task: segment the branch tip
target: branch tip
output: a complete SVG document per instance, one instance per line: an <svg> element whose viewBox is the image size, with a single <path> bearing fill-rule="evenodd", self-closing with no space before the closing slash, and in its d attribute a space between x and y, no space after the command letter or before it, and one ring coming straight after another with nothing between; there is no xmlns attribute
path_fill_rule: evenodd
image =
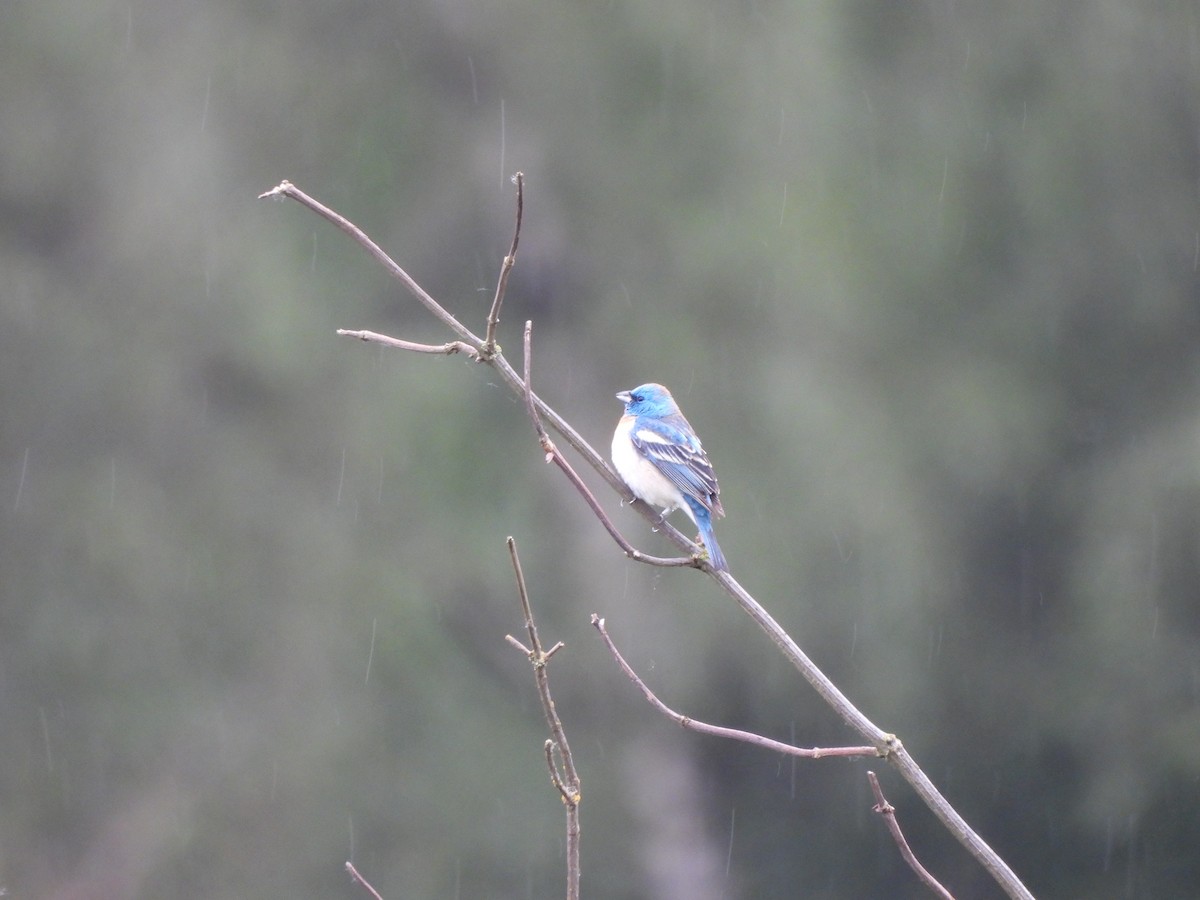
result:
<svg viewBox="0 0 1200 900"><path fill-rule="evenodd" d="M511 635L506 635L505 640L511 645L520 651L528 657L532 657L532 651L525 647L521 642Z"/></svg>
<svg viewBox="0 0 1200 900"><path fill-rule="evenodd" d="M368 891L375 900L382 900L381 896L375 889L357 870L351 861L345 862L345 869L351 877L353 881L363 886L364 889Z"/></svg>
<svg viewBox="0 0 1200 900"><path fill-rule="evenodd" d="M258 195L257 199L283 199L292 188L291 182L284 180L280 184L266 192Z"/></svg>

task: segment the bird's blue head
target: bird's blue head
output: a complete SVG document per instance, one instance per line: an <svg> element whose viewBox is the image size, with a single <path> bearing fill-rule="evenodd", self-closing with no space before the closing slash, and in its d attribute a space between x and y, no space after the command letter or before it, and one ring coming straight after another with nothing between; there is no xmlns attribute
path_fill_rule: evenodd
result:
<svg viewBox="0 0 1200 900"><path fill-rule="evenodd" d="M625 411L627 415L661 417L677 413L679 409L668 389L657 383L648 383L628 391L623 391L616 394L617 398L625 403Z"/></svg>

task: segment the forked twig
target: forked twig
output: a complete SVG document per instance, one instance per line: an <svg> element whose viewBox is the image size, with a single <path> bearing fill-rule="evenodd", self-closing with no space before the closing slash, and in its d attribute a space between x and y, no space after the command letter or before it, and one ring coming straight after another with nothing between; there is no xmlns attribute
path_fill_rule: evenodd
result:
<svg viewBox="0 0 1200 900"><path fill-rule="evenodd" d="M320 203L285 180L274 188L259 195L258 199L279 199L290 197L329 221L348 235L382 265L392 276L400 281L434 316L467 343L476 348L482 346L482 341L469 330L430 295L402 268L367 235L360 228L338 213Z"/></svg>
<svg viewBox="0 0 1200 900"><path fill-rule="evenodd" d="M564 728L558 714L550 691L547 670L548 660L565 645L557 642L548 652L543 649L532 611L525 580L514 538L509 536L507 543L517 583L518 591L530 646L526 647L512 635L506 635L506 640L525 654L533 666L539 698L552 737L544 743L544 751L551 780L559 794L567 814L567 900L578 900L580 877L580 835L579 808L581 801L581 781L577 772Z"/></svg>
<svg viewBox="0 0 1200 900"><path fill-rule="evenodd" d="M338 334L402 349L417 349L421 352L469 353L481 361L486 361L515 394L524 395L525 387L521 377L498 349L485 360L478 353L484 342L447 311L355 224L285 180L274 188L259 195L259 199L293 199L342 230L371 255L443 323L462 339L462 346L457 342L445 345L415 345L411 348L405 342L369 331L340 329ZM534 394L533 401L540 416L620 494L628 501L631 497L628 490L615 472L579 433L560 415ZM661 526L661 531L680 547L688 547L692 542L668 523L658 523L657 512L639 501L633 505L649 522ZM502 300L507 282L503 264L497 288L498 297ZM514 229L514 253L520 223ZM641 556L640 561L648 561L654 558ZM453 346L458 347L457 351L447 349Z"/></svg>

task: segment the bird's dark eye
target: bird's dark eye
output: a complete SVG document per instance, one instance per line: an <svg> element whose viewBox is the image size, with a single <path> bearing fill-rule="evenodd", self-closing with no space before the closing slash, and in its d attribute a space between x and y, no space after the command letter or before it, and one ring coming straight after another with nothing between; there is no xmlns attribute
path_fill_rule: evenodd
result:
<svg viewBox="0 0 1200 900"><path fill-rule="evenodd" d="M645 398L639 393L634 393L631 398L636 402L642 402Z"/></svg>

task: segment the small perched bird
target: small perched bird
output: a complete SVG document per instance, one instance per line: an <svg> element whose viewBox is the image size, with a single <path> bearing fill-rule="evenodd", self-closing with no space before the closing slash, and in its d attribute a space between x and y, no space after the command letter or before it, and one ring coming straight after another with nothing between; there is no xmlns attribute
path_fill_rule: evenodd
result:
<svg viewBox="0 0 1200 900"><path fill-rule="evenodd" d="M713 533L712 520L724 515L714 470L697 436L667 389L662 385L651 383L615 394L625 405L625 413L618 424L612 440L612 459L617 471L636 497L653 506L662 507L664 518L675 509L682 508L697 526L712 566L719 571L728 571L728 565Z"/></svg>

